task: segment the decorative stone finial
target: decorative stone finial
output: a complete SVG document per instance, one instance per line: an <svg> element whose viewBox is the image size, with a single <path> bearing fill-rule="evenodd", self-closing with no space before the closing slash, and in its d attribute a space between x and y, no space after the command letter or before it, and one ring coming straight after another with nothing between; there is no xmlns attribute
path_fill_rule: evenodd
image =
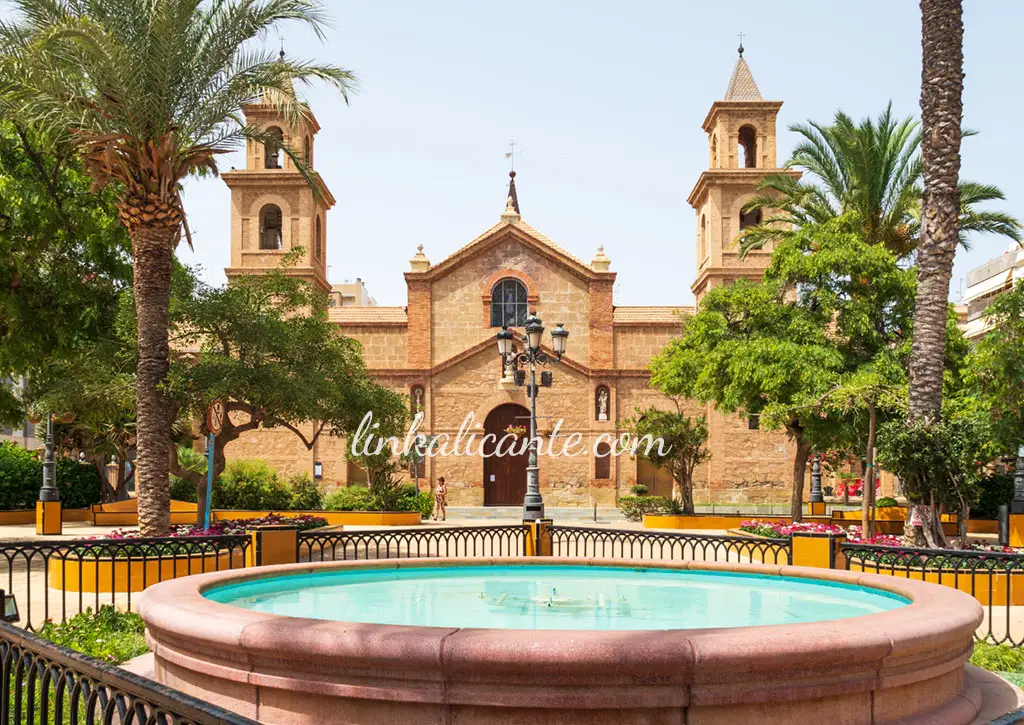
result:
<svg viewBox="0 0 1024 725"><path fill-rule="evenodd" d="M516 209L516 205L515 200L511 194L507 198L507 202L506 207L500 218L502 222L513 223L518 222L521 218L519 213Z"/></svg>
<svg viewBox="0 0 1024 725"><path fill-rule="evenodd" d="M422 244L417 245L417 251L413 258L410 261L411 271L416 272L420 272L427 271L430 267L430 262L423 252L424 248Z"/></svg>
<svg viewBox="0 0 1024 725"><path fill-rule="evenodd" d="M591 263L592 269L597 272L605 272L609 271L610 265L610 259L605 254L603 244L598 249L597 253Z"/></svg>

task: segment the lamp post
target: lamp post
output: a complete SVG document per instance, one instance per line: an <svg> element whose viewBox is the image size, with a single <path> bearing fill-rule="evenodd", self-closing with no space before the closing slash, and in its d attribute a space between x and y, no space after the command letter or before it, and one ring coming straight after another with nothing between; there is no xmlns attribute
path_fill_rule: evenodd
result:
<svg viewBox="0 0 1024 725"><path fill-rule="evenodd" d="M824 499L822 485L822 474L819 456L816 452L813 457L811 478L810 503L823 503Z"/></svg>
<svg viewBox="0 0 1024 725"><path fill-rule="evenodd" d="M544 506L539 487L539 475L536 430L536 401L538 390L536 375L537 365L544 365L560 361L565 351L569 333L560 322L551 334L554 357L541 350L541 345L544 329L542 321L533 310L525 321L525 335L521 338L524 348L521 352L515 352L513 344L517 336L504 325L496 337L499 354L505 363L515 368L529 365L529 383L527 387L527 393L530 400L530 420L529 429L530 441L527 471L527 490L524 498L523 519L527 521L542 519L544 515ZM550 376L546 376L545 383L550 384Z"/></svg>
<svg viewBox="0 0 1024 725"><path fill-rule="evenodd" d="M1014 477L1014 492L1010 510L1010 514L1024 514L1024 445L1020 445L1018 449Z"/></svg>
<svg viewBox="0 0 1024 725"><path fill-rule="evenodd" d="M56 486L56 464L54 456L53 417L52 413L47 413L46 435L44 448L43 473L42 487L39 494L39 501L46 502L60 501L59 491Z"/></svg>

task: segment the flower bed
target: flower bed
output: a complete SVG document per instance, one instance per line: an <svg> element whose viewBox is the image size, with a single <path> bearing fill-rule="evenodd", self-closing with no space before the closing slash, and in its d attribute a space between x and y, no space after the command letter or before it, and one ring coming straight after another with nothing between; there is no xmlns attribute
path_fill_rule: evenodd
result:
<svg viewBox="0 0 1024 725"><path fill-rule="evenodd" d="M790 538L792 533L799 532L830 534L844 534L848 532L838 526L827 524L801 522L793 523L775 522L755 520L742 521L739 530L766 538L783 539Z"/></svg>
<svg viewBox="0 0 1024 725"><path fill-rule="evenodd" d="M258 526L281 525L295 525L301 531L324 527L328 522L324 517L311 515L287 516L271 513L262 517L212 522L209 528L192 525L180 525L172 527L168 539L181 539L181 542L162 540L145 540L137 529L115 529L106 535L91 537L76 542L72 552L81 556L109 556L118 558L134 556L197 554L207 551L212 552L219 548L216 542L189 542L193 538L244 535L248 529ZM135 539L143 539L136 545L129 543Z"/></svg>

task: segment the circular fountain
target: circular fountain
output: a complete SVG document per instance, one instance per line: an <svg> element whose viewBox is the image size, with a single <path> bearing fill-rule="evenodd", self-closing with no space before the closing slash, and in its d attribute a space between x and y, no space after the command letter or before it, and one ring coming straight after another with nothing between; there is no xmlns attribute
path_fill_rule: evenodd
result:
<svg viewBox="0 0 1024 725"><path fill-rule="evenodd" d="M797 567L685 562L636 562L536 558L338 562L213 573L169 581L146 589L140 601L159 681L267 723L589 723L814 723L913 722L962 725L974 719L980 700L965 678L964 666L982 610L973 598L946 587L873 575Z"/></svg>

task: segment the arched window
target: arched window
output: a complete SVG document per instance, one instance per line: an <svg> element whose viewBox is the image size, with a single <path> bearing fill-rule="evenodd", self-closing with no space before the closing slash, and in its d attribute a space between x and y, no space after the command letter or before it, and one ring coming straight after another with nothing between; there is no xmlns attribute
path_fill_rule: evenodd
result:
<svg viewBox="0 0 1024 725"><path fill-rule="evenodd" d="M307 166L312 166L311 147L311 141L308 135L304 138L303 151L303 160Z"/></svg>
<svg viewBox="0 0 1024 725"><path fill-rule="evenodd" d="M524 325L528 314L527 288L516 279L503 279L496 284L492 290L491 313L491 327L520 327Z"/></svg>
<svg viewBox="0 0 1024 725"><path fill-rule="evenodd" d="M757 167L757 149L756 130L750 126L743 126L739 129L738 138L738 147L742 155L742 159L738 159L740 167L753 168Z"/></svg>
<svg viewBox="0 0 1024 725"><path fill-rule="evenodd" d="M259 217L260 227L259 248L267 250L277 250L282 248L282 212L276 204L266 204L260 211Z"/></svg>
<svg viewBox="0 0 1024 725"><path fill-rule="evenodd" d="M318 216L315 221L315 232L314 247L315 257L318 259L322 259L322 226L320 217Z"/></svg>
<svg viewBox="0 0 1024 725"><path fill-rule="evenodd" d="M277 169L281 168L281 159L283 143L283 133L281 129L277 127L271 127L267 129L267 134L273 137L274 140L268 141L265 145L265 150L264 167L268 169Z"/></svg>
<svg viewBox="0 0 1024 725"><path fill-rule="evenodd" d="M610 454L610 445L604 441L597 444L595 454L595 479L599 479L606 480L610 478L611 459Z"/></svg>
<svg viewBox="0 0 1024 725"><path fill-rule="evenodd" d="M762 221L762 209L755 209L745 213L741 209L739 216L739 227L741 230L748 227L760 225Z"/></svg>

